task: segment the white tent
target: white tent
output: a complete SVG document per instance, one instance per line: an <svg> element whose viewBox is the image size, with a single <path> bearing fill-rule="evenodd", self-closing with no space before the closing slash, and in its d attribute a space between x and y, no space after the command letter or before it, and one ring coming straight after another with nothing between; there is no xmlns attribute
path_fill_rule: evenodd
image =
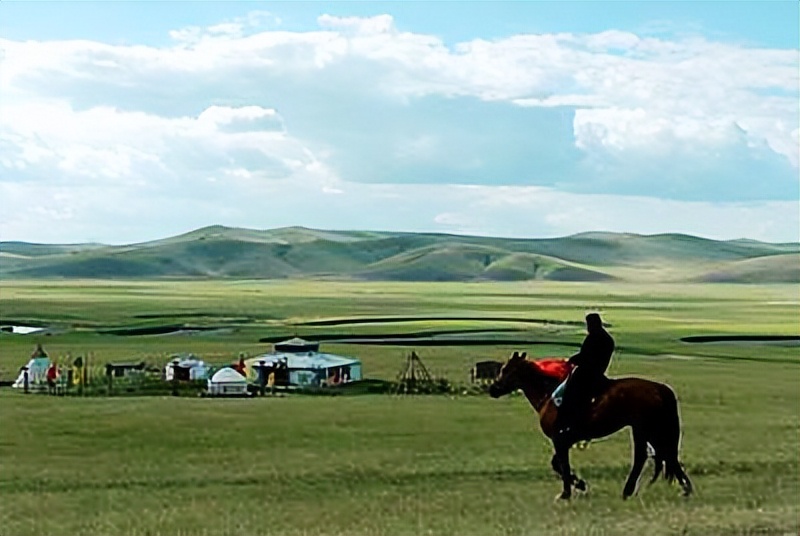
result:
<svg viewBox="0 0 800 536"><path fill-rule="evenodd" d="M164 373L165 380L170 381L173 379L176 366L182 369L188 369L189 377L183 379L196 380L201 380L206 379L210 371L210 367L203 361L190 354L189 356L176 356L166 365Z"/></svg>
<svg viewBox="0 0 800 536"><path fill-rule="evenodd" d="M27 368L28 380L29 388L34 389L45 384L46 382L46 374L51 362L49 357L37 357L30 359L25 368ZM24 388L24 379L25 371L21 370L17 379L12 385L13 388Z"/></svg>
<svg viewBox="0 0 800 536"><path fill-rule="evenodd" d="M246 378L231 368L227 367L216 372L208 381L208 394L213 395L247 395L247 383Z"/></svg>

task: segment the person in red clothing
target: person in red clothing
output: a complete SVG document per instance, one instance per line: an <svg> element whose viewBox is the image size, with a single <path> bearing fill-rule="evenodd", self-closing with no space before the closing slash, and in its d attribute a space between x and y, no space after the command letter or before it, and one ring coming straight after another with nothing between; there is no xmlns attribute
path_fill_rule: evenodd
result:
<svg viewBox="0 0 800 536"><path fill-rule="evenodd" d="M58 371L57 367L55 363L51 363L46 372L46 379L48 386L48 390L50 394L56 394L56 383L58 376Z"/></svg>
<svg viewBox="0 0 800 536"><path fill-rule="evenodd" d="M243 357L240 357L238 363L235 364L230 367L237 371L241 376L245 376L246 369L246 365Z"/></svg>

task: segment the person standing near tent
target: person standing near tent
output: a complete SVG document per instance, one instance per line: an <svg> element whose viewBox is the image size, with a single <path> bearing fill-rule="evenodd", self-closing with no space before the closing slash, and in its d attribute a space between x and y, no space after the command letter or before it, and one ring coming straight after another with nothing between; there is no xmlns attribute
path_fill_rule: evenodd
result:
<svg viewBox="0 0 800 536"><path fill-rule="evenodd" d="M241 355L240 357L238 363L233 365L232 368L237 371L241 375L246 377L246 365L243 357Z"/></svg>
<svg viewBox="0 0 800 536"><path fill-rule="evenodd" d="M55 363L51 363L47 370L46 375L46 379L48 387L49 394L56 394L56 383L58 376L58 371L57 367Z"/></svg>

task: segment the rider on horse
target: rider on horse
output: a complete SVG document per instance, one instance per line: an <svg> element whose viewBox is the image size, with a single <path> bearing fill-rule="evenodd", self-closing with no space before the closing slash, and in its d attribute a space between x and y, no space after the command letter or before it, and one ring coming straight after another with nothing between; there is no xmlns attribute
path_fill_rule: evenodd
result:
<svg viewBox="0 0 800 536"><path fill-rule="evenodd" d="M575 367L567 381L562 401L557 413L556 426L559 436L564 436L570 432L576 416L586 409L597 388L605 378L605 372L608 367L615 348L615 343L612 337L604 328L599 314L591 313L586 316L586 324L588 333L578 353L569 358L568 363Z"/></svg>

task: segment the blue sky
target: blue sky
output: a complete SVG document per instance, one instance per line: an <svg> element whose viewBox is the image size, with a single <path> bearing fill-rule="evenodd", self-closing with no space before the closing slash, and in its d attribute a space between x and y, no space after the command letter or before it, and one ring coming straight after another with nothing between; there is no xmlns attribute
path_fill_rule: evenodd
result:
<svg viewBox="0 0 800 536"><path fill-rule="evenodd" d="M322 228L427 231L527 237L557 236L595 230L641 233L680 232L722 239L745 237L771 241L797 241L800 225L798 82L798 2L7 2L0 4L0 240L123 243L157 238L214 223L260 229L295 224Z"/></svg>
<svg viewBox="0 0 800 536"><path fill-rule="evenodd" d="M500 1L378 2L249 2L125 1L103 2L7 1L3 3L4 18L0 21L1 35L13 39L95 39L111 43L139 43L159 46L169 42L168 31L187 26L208 26L258 10L268 11L281 19L283 29L294 31L309 31L317 28L316 18L323 12L331 15L369 17L387 13L392 15L399 30L437 35L450 44L480 37L488 39L529 32L556 32L597 33L613 28L654 35L669 33L694 33L724 40L747 41L761 46L791 48L796 46L800 39L798 2L789 1L745 1L596 1L504 2Z"/></svg>

